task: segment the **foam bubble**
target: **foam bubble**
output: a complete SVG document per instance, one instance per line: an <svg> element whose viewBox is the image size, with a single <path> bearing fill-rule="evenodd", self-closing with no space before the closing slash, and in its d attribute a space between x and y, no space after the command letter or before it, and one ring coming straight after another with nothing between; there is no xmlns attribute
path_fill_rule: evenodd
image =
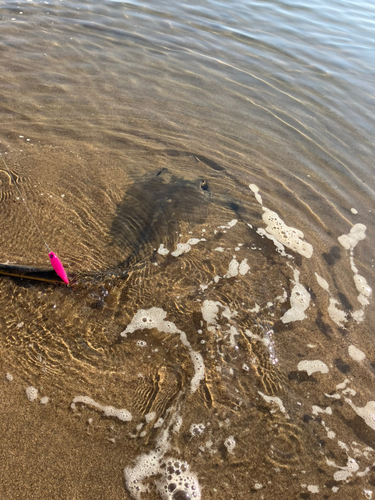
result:
<svg viewBox="0 0 375 500"><path fill-rule="evenodd" d="M244 275L250 270L250 266L247 263L247 259L243 259L240 264L239 267L239 273L240 275Z"/></svg>
<svg viewBox="0 0 375 500"><path fill-rule="evenodd" d="M263 205L262 199L260 195L259 194L259 187L254 184L250 184L249 187L249 188L254 194L257 201L260 205Z"/></svg>
<svg viewBox="0 0 375 500"><path fill-rule="evenodd" d="M282 413L286 413L285 407L282 401L279 397L270 396L266 395L259 391L258 390L258 394L260 394L266 402L271 403L273 403L277 405ZM274 413L275 411L276 410L271 410L271 413Z"/></svg>
<svg viewBox="0 0 375 500"><path fill-rule="evenodd" d="M347 322L347 316L345 312L337 307L339 304L337 300L331 297L329 303L327 310L330 317L339 327L343 327L344 323Z"/></svg>
<svg viewBox="0 0 375 500"><path fill-rule="evenodd" d="M227 448L227 452L230 454L234 454L234 451L233 451L236 445L236 440L235 442L234 436L229 436L224 442L224 446Z"/></svg>
<svg viewBox="0 0 375 500"><path fill-rule="evenodd" d="M148 492L148 487L145 481L155 475L154 483L162 499L167 500L189 499L196 500L201 500L200 486L196 475L189 471L189 466L187 462L172 458L173 457L164 458L170 447L170 439L169 428L174 424L179 424L178 420L178 416L168 424L170 425L159 435L156 444L156 450L139 456L136 461L133 467L128 467L124 469L124 475L126 486L132 497L136 500L141 500L144 493Z"/></svg>
<svg viewBox="0 0 375 500"><path fill-rule="evenodd" d="M190 428L190 432L192 436L202 435L205 429L205 425L203 423L197 424L193 423Z"/></svg>
<svg viewBox="0 0 375 500"><path fill-rule="evenodd" d="M166 255L170 252L169 251L168 249L164 247L164 244L160 244L160 245L157 251L160 255Z"/></svg>
<svg viewBox="0 0 375 500"><path fill-rule="evenodd" d="M326 458L326 461L327 465L337 468L341 470L335 472L333 476L334 480L337 481L345 481L350 477L356 472L358 471L359 467L358 463L353 458L349 457L348 458L346 467L337 466L334 462Z"/></svg>
<svg viewBox="0 0 375 500"><path fill-rule="evenodd" d="M277 213L268 209L263 207L264 212L262 218L267 225L266 230L269 234L273 235L280 243L299 254L308 258L312 257L313 249L312 245L304 241L303 240L304 236L303 232L295 228L287 226Z"/></svg>
<svg viewBox="0 0 375 500"><path fill-rule="evenodd" d="M116 417L123 421L131 421L132 417L131 413L125 409L117 409L111 405L107 406L103 406L96 402L91 398L87 396L75 396L71 404L75 405L75 403L82 403L96 408L103 412L105 416L112 417Z"/></svg>
<svg viewBox="0 0 375 500"><path fill-rule="evenodd" d="M238 275L239 265L239 264L235 257L233 257L233 258L229 264L229 267L227 273L224 277L229 278L234 277Z"/></svg>
<svg viewBox="0 0 375 500"><path fill-rule="evenodd" d="M342 246L350 252L350 263L353 274L353 279L357 290L359 294L357 298L363 309L360 309L351 313L353 319L357 322L363 321L364 315L363 308L369 304L369 298L372 294L372 290L363 276L359 275L358 270L354 262L354 249L358 243L358 242L366 238L366 226L362 224L355 224L351 229L349 233L338 237L338 240Z"/></svg>
<svg viewBox="0 0 375 500"><path fill-rule="evenodd" d="M345 389L347 384L350 383L350 380L346 378L342 383L336 385L336 390L341 390Z"/></svg>
<svg viewBox="0 0 375 500"><path fill-rule="evenodd" d="M345 400L353 409L365 422L368 426L374 430L375 430L375 401L370 401L363 407L357 407L353 404L351 400L346 398Z"/></svg>
<svg viewBox="0 0 375 500"><path fill-rule="evenodd" d="M305 310L309 307L310 299L310 295L304 287L299 282L299 271L295 269L294 274L295 285L292 290L290 299L290 303L291 307L281 318L283 323L288 323L292 321L302 320L306 317Z"/></svg>
<svg viewBox="0 0 375 500"><path fill-rule="evenodd" d="M9 373L6 373L6 380L10 381L9 382L13 381L13 375Z"/></svg>
<svg viewBox="0 0 375 500"><path fill-rule="evenodd" d="M35 401L38 397L38 391L35 387L31 386L30 386L25 389L27 398L30 402Z"/></svg>
<svg viewBox="0 0 375 500"><path fill-rule="evenodd" d="M365 233L367 228L364 224L357 223L353 226L348 234L345 234L339 237L338 236L338 240L343 247L348 250L353 250L360 240L365 239L366 235Z"/></svg>
<svg viewBox="0 0 375 500"><path fill-rule="evenodd" d="M145 415L146 424L147 423L148 423L152 421L153 421L156 416L156 412L152 411L154 412L151 412Z"/></svg>
<svg viewBox="0 0 375 500"><path fill-rule="evenodd" d="M307 488L308 491L314 494L317 493L319 493L319 486L315 485L308 485Z"/></svg>
<svg viewBox="0 0 375 500"><path fill-rule="evenodd" d="M233 227L237 224L238 220L236 219L232 219L231 221L226 224L228 225L224 225L218 227L221 229L229 229Z"/></svg>
<svg viewBox="0 0 375 500"><path fill-rule="evenodd" d="M326 409L322 409L322 408L316 405L313 405L312 407L312 411L313 415L317 415L320 413L325 413L329 415L332 415L332 411L331 407L327 407Z"/></svg>
<svg viewBox="0 0 375 500"><path fill-rule="evenodd" d="M365 353L354 346L354 345L350 345L348 348L348 352L351 357L355 360L359 362L363 361L366 357Z"/></svg>
<svg viewBox="0 0 375 500"><path fill-rule="evenodd" d="M179 333L179 331L175 325L171 322L165 321L166 315L167 317L167 312L160 308L153 307L147 310L142 309L138 310L134 317L132 318L131 322L127 327L121 334L122 336L126 336L126 334L131 333L137 330L150 329L156 328L158 331L166 333Z"/></svg>
<svg viewBox="0 0 375 500"><path fill-rule="evenodd" d="M329 290L329 286L326 280L319 275L315 272L315 275L318 283L321 287L322 288L327 291Z"/></svg>
<svg viewBox="0 0 375 500"><path fill-rule="evenodd" d="M156 482L160 495L166 500L199 500L201 497L200 487L196 475L189 472L189 466L187 463L172 459L169 459L165 466L161 470L163 474L162 480Z"/></svg>
<svg viewBox="0 0 375 500"><path fill-rule="evenodd" d="M372 289L371 288L368 284L366 279L362 276L358 274L355 274L353 278L358 292L362 295L366 297L370 297L372 293ZM369 303L366 299L362 305L366 305Z"/></svg>
<svg viewBox="0 0 375 500"><path fill-rule="evenodd" d="M164 422L164 419L160 417L154 425L153 427L156 428L161 427Z"/></svg>
<svg viewBox="0 0 375 500"><path fill-rule="evenodd" d="M309 376L316 372L320 372L324 374L329 372L329 370L327 365L323 362L319 360L304 360L300 362L299 361L297 368L300 371L306 371Z"/></svg>
<svg viewBox="0 0 375 500"><path fill-rule="evenodd" d="M205 237L200 239L195 238L191 238L185 243L178 243L175 251L171 253L172 256L177 257L181 255L190 251L192 245L196 245L197 244L201 241L206 241Z"/></svg>
<svg viewBox="0 0 375 500"><path fill-rule="evenodd" d="M202 309L202 314L203 318L207 323L209 325L216 324L217 320L217 317L219 309L220 302L216 301L206 300L203 302Z"/></svg>
<svg viewBox="0 0 375 500"><path fill-rule="evenodd" d="M173 334L179 334L181 342L188 350L195 370L195 374L191 381L191 391L195 393L200 383L204 378L205 374L205 368L203 358L199 353L193 350L184 332L178 329L176 325L172 322L166 321L167 312L160 308L153 307L147 310L143 309L138 310L125 330L120 335L126 337L128 333L132 333L137 330L150 329L154 328L161 332Z"/></svg>

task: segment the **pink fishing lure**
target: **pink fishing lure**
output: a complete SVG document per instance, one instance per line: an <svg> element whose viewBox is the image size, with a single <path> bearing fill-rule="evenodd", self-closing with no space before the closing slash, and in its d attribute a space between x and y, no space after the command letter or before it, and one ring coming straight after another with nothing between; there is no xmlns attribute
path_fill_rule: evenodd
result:
<svg viewBox="0 0 375 500"><path fill-rule="evenodd" d="M65 282L63 283L69 284L69 280L66 272L61 262L57 256L54 252L50 252L48 255L50 259L52 267L60 278Z"/></svg>

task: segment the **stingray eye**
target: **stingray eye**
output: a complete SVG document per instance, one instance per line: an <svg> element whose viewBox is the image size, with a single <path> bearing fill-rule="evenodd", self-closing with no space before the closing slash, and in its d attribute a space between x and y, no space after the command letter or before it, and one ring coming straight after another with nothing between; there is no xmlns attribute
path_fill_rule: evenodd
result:
<svg viewBox="0 0 375 500"><path fill-rule="evenodd" d="M200 187L202 188L200 189L207 191L208 189L208 185L206 181L207 180L202 180L201 183Z"/></svg>

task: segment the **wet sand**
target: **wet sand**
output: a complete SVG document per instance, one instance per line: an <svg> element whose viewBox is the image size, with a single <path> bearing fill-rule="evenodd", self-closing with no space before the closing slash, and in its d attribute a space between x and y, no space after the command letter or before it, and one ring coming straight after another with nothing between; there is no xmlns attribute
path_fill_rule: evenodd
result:
<svg viewBox="0 0 375 500"><path fill-rule="evenodd" d="M35 3L3 6L0 149L46 240L78 282L73 288L0 277L0 411L1 447L0 498L22 498L205 499L371 498L375 483L373 315L374 257L373 117L371 64L361 46L371 47L367 24L372 5L352 6L345 3L331 24L331 9L275 3L251 6L237 2L235 11L220 4L174 5ZM48 254L6 170L0 167L0 262L48 267ZM25 390L31 386L39 390L35 400L29 401ZM343 28L349 41L345 45L333 26Z"/></svg>

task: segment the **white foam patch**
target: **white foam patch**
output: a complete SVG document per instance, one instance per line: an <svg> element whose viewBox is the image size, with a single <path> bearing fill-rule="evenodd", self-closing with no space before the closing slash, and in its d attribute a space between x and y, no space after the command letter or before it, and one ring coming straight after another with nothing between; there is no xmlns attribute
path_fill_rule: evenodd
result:
<svg viewBox="0 0 375 500"><path fill-rule="evenodd" d="M236 328L232 325L231 325L227 333L228 335L229 333L229 342L230 346L234 348L237 344L234 337L239 335L239 333Z"/></svg>
<svg viewBox="0 0 375 500"><path fill-rule="evenodd" d="M250 309L249 308L249 312L259 313L257 312L259 312L261 308L260 308L259 304L255 303L255 304L254 308Z"/></svg>
<svg viewBox="0 0 375 500"><path fill-rule="evenodd" d="M305 311L309 307L310 299L310 295L304 287L299 282L299 272L296 268L294 271L294 280L295 284L293 288L291 293L290 302L291 307L281 318L282 323L288 323L294 321L300 321L306 318Z"/></svg>
<svg viewBox="0 0 375 500"><path fill-rule="evenodd" d="M353 226L348 234L345 234L339 237L338 236L338 240L343 247L348 250L353 250L359 241L366 239L366 226L358 223Z"/></svg>
<svg viewBox="0 0 375 500"><path fill-rule="evenodd" d="M220 229L229 229L233 227L237 224L238 220L236 219L234 219L232 220L225 225L219 226Z"/></svg>
<svg viewBox="0 0 375 500"><path fill-rule="evenodd" d="M240 264L239 267L239 274L241 275L245 275L250 269L250 267L247 262L247 259L243 259Z"/></svg>
<svg viewBox="0 0 375 500"><path fill-rule="evenodd" d="M174 500L179 497L188 499L201 500L201 495L200 486L196 475L189 471L189 465L185 462L178 459L174 459L170 457L166 459L165 456L170 448L170 439L169 428L173 426L174 429L180 417L176 416L169 424L167 428L157 437L155 451L140 455L135 462L134 467L128 467L124 469L124 475L126 486L131 496L136 500L141 500L149 490L147 483L154 475L154 483L162 499L167 500Z"/></svg>
<svg viewBox="0 0 375 500"><path fill-rule="evenodd" d="M27 399L31 402L35 401L38 397L38 389L32 386L28 386L25 391L26 393Z"/></svg>
<svg viewBox="0 0 375 500"><path fill-rule="evenodd" d="M348 352L351 357L358 362L359 362L363 361L366 357L365 353L357 348L353 345L350 345L348 348Z"/></svg>
<svg viewBox="0 0 375 500"><path fill-rule="evenodd" d="M157 251L160 255L166 255L170 252L169 251L168 249L164 247L164 244L160 244L160 245Z"/></svg>
<svg viewBox="0 0 375 500"><path fill-rule="evenodd" d="M205 429L205 425L203 423L197 424L193 423L190 428L190 432L192 436L202 435Z"/></svg>
<svg viewBox="0 0 375 500"><path fill-rule="evenodd" d="M329 290L329 286L326 280L319 275L315 272L315 276L319 285L322 288L327 291Z"/></svg>
<svg viewBox="0 0 375 500"><path fill-rule="evenodd" d="M330 317L338 326L343 328L346 321L347 323L347 316L346 312L342 310L338 307L339 305L338 301L331 296L330 295L329 303L327 311ZM329 290L329 286L326 280L319 275L315 271L315 276L319 285L326 291L331 295Z"/></svg>
<svg viewBox="0 0 375 500"><path fill-rule="evenodd" d="M212 325L216 324L217 320L217 314L218 316L220 302L216 301L206 300L203 302L202 309L202 314L203 318L207 323L207 325Z"/></svg>
<svg viewBox="0 0 375 500"><path fill-rule="evenodd" d="M156 423L155 423L153 427L156 428L158 428L162 426L164 422L164 419L163 418L159 418Z"/></svg>
<svg viewBox="0 0 375 500"><path fill-rule="evenodd" d="M337 466L333 461L326 458L326 461L327 465L340 469L340 470L335 472L333 476L334 480L337 481L345 481L350 477L356 472L359 470L359 466L357 462L353 458L349 457L348 458L346 467Z"/></svg>
<svg viewBox="0 0 375 500"><path fill-rule="evenodd" d="M338 308L339 304L337 300L331 297L329 303L327 310L330 317L339 327L343 327L345 322L347 322L347 317L346 312Z"/></svg>
<svg viewBox="0 0 375 500"><path fill-rule="evenodd" d="M203 359L200 353L193 350L184 332L178 329L176 325L172 322L166 321L167 312L160 308L153 307L147 310L142 309L137 312L125 330L120 335L126 337L128 333L132 333L137 330L150 329L154 328L161 332L173 334L179 334L181 342L188 350L195 370L195 374L191 381L191 391L195 393L200 383L204 379L205 373L205 368Z"/></svg>
<svg viewBox="0 0 375 500"><path fill-rule="evenodd" d="M295 252L307 258L311 257L313 253L313 249L312 245L304 241L303 242L304 233L296 228L290 227L281 219L277 213L268 209L263 207L264 212L262 218L267 226L266 231L273 236L283 245Z"/></svg>
<svg viewBox="0 0 375 500"><path fill-rule="evenodd" d="M325 413L329 415L332 415L332 411L331 407L326 407L328 408L324 409L316 405L313 405L312 407L312 411L313 415L317 415L320 413Z"/></svg>
<svg viewBox="0 0 375 500"><path fill-rule="evenodd" d="M230 454L234 454L234 451L233 451L236 445L236 440L235 442L234 436L230 436L224 441L224 445L226 448L228 453Z"/></svg>
<svg viewBox="0 0 375 500"><path fill-rule="evenodd" d="M375 430L375 401L370 401L363 407L358 407L354 405L350 399L346 398L345 399L345 400L352 408L365 422L368 426L374 430Z"/></svg>
<svg viewBox="0 0 375 500"><path fill-rule="evenodd" d="M145 415L145 417L146 423L149 423L153 421L156 416L156 412L151 412Z"/></svg>
<svg viewBox="0 0 375 500"><path fill-rule="evenodd" d="M336 390L341 390L345 389L347 384L350 383L350 380L346 378L342 383L336 385Z"/></svg>
<svg viewBox="0 0 375 500"><path fill-rule="evenodd" d="M353 277L356 288L360 295L359 295L358 299L362 306L363 305L367 305L369 304L368 297L370 297L372 293L372 289L371 288L368 284L366 279L362 276L357 273L353 275Z"/></svg>
<svg viewBox="0 0 375 500"><path fill-rule="evenodd" d="M319 486L315 485L308 485L307 488L308 491L314 494L320 493L319 492Z"/></svg>
<svg viewBox="0 0 375 500"><path fill-rule="evenodd" d="M123 421L131 421L132 417L131 413L125 409L117 409L112 406L107 406L101 405L88 396L83 396L82 395L74 397L72 404L74 409L76 403L81 403L98 409L103 412L105 416L110 417L116 417Z"/></svg>
<svg viewBox="0 0 375 500"><path fill-rule="evenodd" d="M202 241L206 241L205 237L200 239L196 238L191 238L185 243L178 243L175 251L171 253L172 256L177 257L181 255L190 251L192 246L197 244Z"/></svg>
<svg viewBox="0 0 375 500"><path fill-rule="evenodd" d="M286 413L285 407L282 401L279 397L270 396L266 395L259 391L258 390L258 394L260 394L266 402L271 403L273 403L277 405L282 413ZM275 410L271 410L270 413L275 413Z"/></svg>
<svg viewBox="0 0 375 500"><path fill-rule="evenodd" d="M260 195L259 194L259 187L254 184L250 184L249 187L249 188L254 194L257 201L260 205L263 205L262 199Z"/></svg>
<svg viewBox="0 0 375 500"><path fill-rule="evenodd" d="M227 274L223 277L228 278L234 277L238 275L239 265L239 264L235 257L234 256L229 265L229 267L227 273Z"/></svg>
<svg viewBox="0 0 375 500"><path fill-rule="evenodd" d="M349 258L351 267L353 274L353 278L355 286L359 294L357 298L362 307L362 309L353 312L352 315L353 319L358 322L363 321L364 316L363 311L364 307L369 304L369 298L372 294L372 289L368 284L366 278L360 275L354 261L354 249L358 243L366 238L366 226L359 223L353 226L348 234L345 234L339 237L338 240L342 246L350 252L350 256Z"/></svg>
<svg viewBox="0 0 375 500"><path fill-rule="evenodd" d="M259 194L259 188L254 184L250 184L249 188L254 194L256 199L263 209L263 213L262 218L266 225L265 234L264 230L258 229L257 233L264 235L267 233L273 238L275 243L278 242L277 248L280 253L285 256L284 246L303 256L310 258L313 252L313 248L311 244L303 240L304 236L303 232L295 228L288 226L280 217L277 213L265 207Z"/></svg>
<svg viewBox="0 0 375 500"><path fill-rule="evenodd" d="M297 367L298 371L306 371L309 376L316 372L317 372L324 373L322 374L328 373L329 370L327 365L323 362L319 360L304 360L299 362Z"/></svg>
<svg viewBox="0 0 375 500"><path fill-rule="evenodd" d="M324 393L325 396L329 398L337 399L341 399L341 396L338 394L337 393L331 394Z"/></svg>
<svg viewBox="0 0 375 500"><path fill-rule="evenodd" d="M40 399L40 404L43 404L44 405L48 403L50 399L48 398L50 397L45 396Z"/></svg>
<svg viewBox="0 0 375 500"><path fill-rule="evenodd" d="M9 373L6 373L6 380L10 382L13 381L13 375Z"/></svg>
<svg viewBox="0 0 375 500"><path fill-rule="evenodd" d="M153 451L149 453L142 455L138 458L133 468L128 467L124 469L124 474L126 486L131 496L136 500L140 500L143 493L146 493L148 490L147 486L143 484L144 480L159 473L160 472L162 456L161 452Z"/></svg>

